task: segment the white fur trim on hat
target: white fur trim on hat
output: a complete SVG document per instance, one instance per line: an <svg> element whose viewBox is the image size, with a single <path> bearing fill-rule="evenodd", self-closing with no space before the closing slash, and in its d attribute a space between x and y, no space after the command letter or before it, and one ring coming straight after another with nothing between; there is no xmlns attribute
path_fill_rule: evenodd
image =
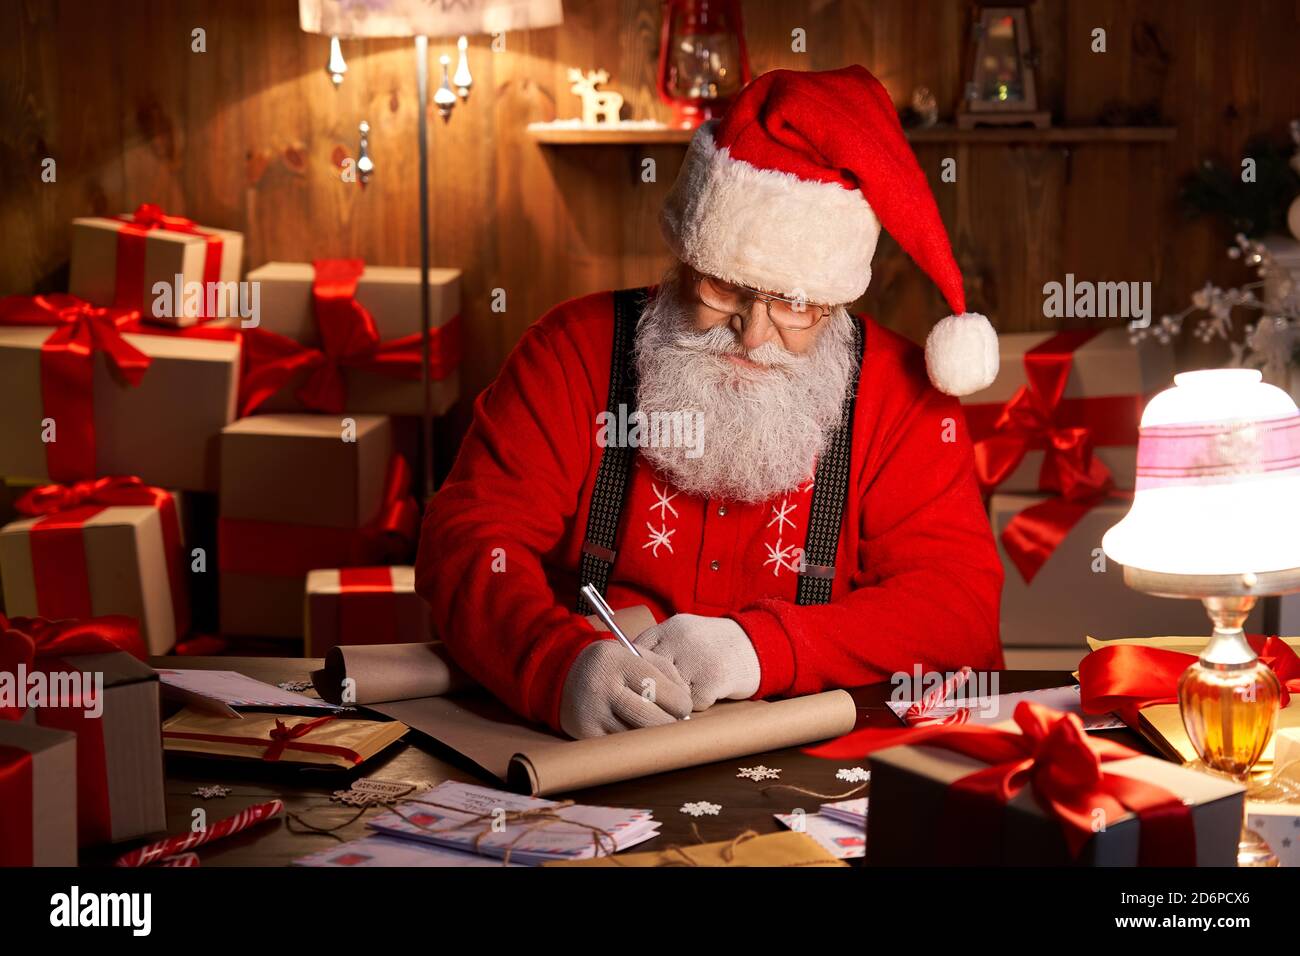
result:
<svg viewBox="0 0 1300 956"><path fill-rule="evenodd" d="M927 338L925 351L927 368L931 381L936 388L950 395L963 396L990 386L996 377L999 366L999 349L997 335L986 317L976 313L964 313L960 315L949 315L934 326Z"/></svg>
<svg viewBox="0 0 1300 956"><path fill-rule="evenodd" d="M696 270L744 285L828 304L847 304L859 298L870 282L870 265L881 229L878 219L860 192L832 183L805 180L789 173L762 169L730 156L729 149L716 147L710 121L696 132L681 170L659 217L665 239L678 257Z"/></svg>

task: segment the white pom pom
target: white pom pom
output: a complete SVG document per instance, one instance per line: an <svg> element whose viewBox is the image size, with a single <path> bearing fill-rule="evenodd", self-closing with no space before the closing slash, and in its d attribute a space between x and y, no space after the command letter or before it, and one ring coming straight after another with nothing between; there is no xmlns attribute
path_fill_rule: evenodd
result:
<svg viewBox="0 0 1300 956"><path fill-rule="evenodd" d="M999 369L999 351L997 335L986 317L975 312L947 316L933 327L927 339L925 352L928 374L934 386L949 395L960 396L979 391L993 383Z"/></svg>

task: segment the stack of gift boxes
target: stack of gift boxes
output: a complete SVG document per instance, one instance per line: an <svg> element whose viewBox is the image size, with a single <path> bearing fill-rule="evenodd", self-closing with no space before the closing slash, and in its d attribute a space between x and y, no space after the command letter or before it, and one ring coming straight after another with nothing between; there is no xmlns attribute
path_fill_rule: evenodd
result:
<svg viewBox="0 0 1300 956"><path fill-rule="evenodd" d="M1001 608L1001 635L1009 666L1041 666L1072 670L1086 651L1085 636L1105 638L1206 633L1209 623L1199 602L1158 598L1125 587L1122 568L1108 561L1101 549L1102 536L1128 511L1135 482L1138 424L1147 399L1172 384L1174 369L1170 350L1150 340L1134 346L1125 327L1080 331L1003 334L1000 338L1000 371L993 385L962 400L1005 577ZM1257 609L1246 628L1259 627L1262 611Z"/></svg>
<svg viewBox="0 0 1300 956"><path fill-rule="evenodd" d="M55 729L59 708L9 708L0 724L0 767L26 768L8 777L23 794L21 815L15 860L75 863L75 849L50 836L71 809L51 794L71 760L77 765L82 845L163 829L157 681L138 658L169 652L191 632L190 597L207 575L216 575L221 633L270 637L307 637L308 652L321 655L333 643L427 639L428 628L409 570L419 516L409 464L397 448L395 416L418 415L423 402L419 270L368 266L358 260L266 264L242 277L243 237L143 206L127 216L73 220L70 293L0 298L0 519L0 587L13 627L0 633L22 643L33 670L86 665L109 677L103 717ZM432 269L429 357L435 415L457 399L459 272ZM50 620L118 634L104 620L127 623L132 636L80 660L87 647L51 637ZM88 825L86 812L102 809L118 773L133 774L139 813L113 807ZM151 688L151 702L129 701L124 688L138 684ZM190 545L215 540L216 555ZM21 654L0 654L6 672Z"/></svg>

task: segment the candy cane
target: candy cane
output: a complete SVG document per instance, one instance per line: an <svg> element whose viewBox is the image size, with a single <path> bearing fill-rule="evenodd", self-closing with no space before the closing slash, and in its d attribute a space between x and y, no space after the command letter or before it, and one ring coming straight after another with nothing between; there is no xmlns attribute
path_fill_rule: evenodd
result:
<svg viewBox="0 0 1300 956"><path fill-rule="evenodd" d="M279 799L249 807L232 817L219 821L206 829L181 836L169 837L129 852L118 858L114 865L125 867L145 866L162 859L179 855L198 846L232 835L280 814L285 807Z"/></svg>

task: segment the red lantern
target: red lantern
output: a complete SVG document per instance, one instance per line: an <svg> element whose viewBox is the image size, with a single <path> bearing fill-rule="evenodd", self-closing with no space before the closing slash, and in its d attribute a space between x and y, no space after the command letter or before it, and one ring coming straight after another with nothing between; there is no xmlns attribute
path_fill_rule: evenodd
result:
<svg viewBox="0 0 1300 956"><path fill-rule="evenodd" d="M658 89L663 100L674 107L674 126L691 129L723 113L732 98L751 78L738 0L665 0L664 5L658 76Z"/></svg>

